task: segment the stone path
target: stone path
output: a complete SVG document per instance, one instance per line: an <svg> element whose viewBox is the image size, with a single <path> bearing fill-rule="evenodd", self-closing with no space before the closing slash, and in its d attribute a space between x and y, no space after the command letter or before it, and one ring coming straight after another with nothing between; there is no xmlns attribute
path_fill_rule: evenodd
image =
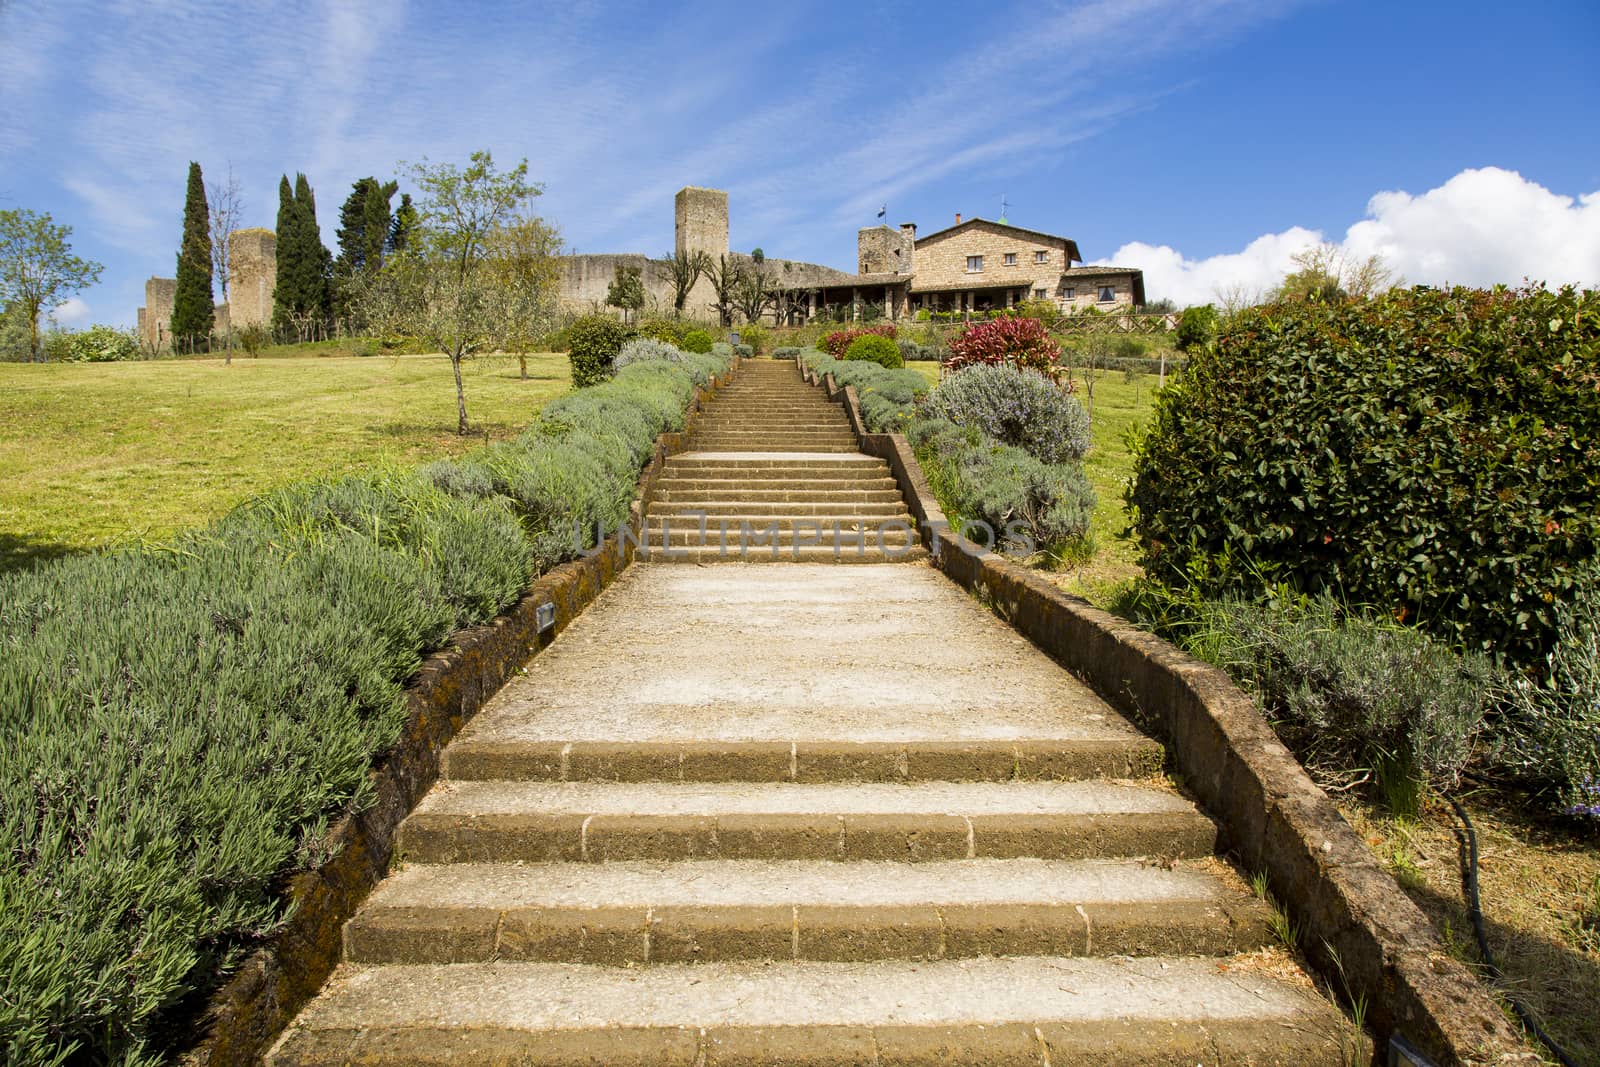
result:
<svg viewBox="0 0 1600 1067"><path fill-rule="evenodd" d="M732 564L713 567L636 564L493 700L446 751L443 778L401 828L402 861L345 929L346 963L271 1052L272 1066L355 1063L684 1064L1339 1064L1349 1057L1349 1025L1272 943L1265 907L1214 857L1215 826L1157 774L1161 747L930 567Z"/></svg>

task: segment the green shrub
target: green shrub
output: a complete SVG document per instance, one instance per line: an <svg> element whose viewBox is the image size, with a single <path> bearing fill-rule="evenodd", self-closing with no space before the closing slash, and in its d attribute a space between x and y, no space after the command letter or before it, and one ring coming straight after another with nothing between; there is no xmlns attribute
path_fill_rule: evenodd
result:
<svg viewBox="0 0 1600 1067"><path fill-rule="evenodd" d="M681 347L686 351L705 354L712 352L713 339L709 333L704 330L696 328L686 332L683 337Z"/></svg>
<svg viewBox="0 0 1600 1067"><path fill-rule="evenodd" d="M1089 419L1079 402L1049 379L1031 371L1005 365L978 364L945 377L928 397L927 413L964 426L974 426L1003 443L1023 449L1047 464L1080 460L1087 451L1091 441Z"/></svg>
<svg viewBox="0 0 1600 1067"><path fill-rule="evenodd" d="M625 342L633 336L633 331L619 320L609 315L595 314L578 318L566 328L573 384L580 388L596 385L610 377L615 359Z"/></svg>
<svg viewBox="0 0 1600 1067"><path fill-rule="evenodd" d="M84 330L63 334L62 358L74 362L107 362L136 360L140 358L139 340L133 331L104 325L96 325Z"/></svg>
<svg viewBox="0 0 1600 1067"><path fill-rule="evenodd" d="M70 362L73 356L72 333L61 329L48 329L42 331L40 342L46 362Z"/></svg>
<svg viewBox="0 0 1600 1067"><path fill-rule="evenodd" d="M752 348L752 354L758 356L765 352L771 343L770 336L766 328L759 324L747 322L739 327L740 341Z"/></svg>
<svg viewBox="0 0 1600 1067"><path fill-rule="evenodd" d="M940 359L940 354L937 348L906 339L902 339L897 342L903 362L921 361L936 362Z"/></svg>
<svg viewBox="0 0 1600 1067"><path fill-rule="evenodd" d="M683 321L656 317L643 319L637 326L638 335L680 348L689 327Z"/></svg>
<svg viewBox="0 0 1600 1067"><path fill-rule="evenodd" d="M1555 644L1558 609L1598 555L1595 500L1600 498L1600 292L1517 290L1391 290L1371 301L1299 302L1252 309L1230 317L1210 350L1195 353L1184 374L1158 397L1153 425L1136 450L1134 479L1127 494L1147 574L1198 583L1209 598L1281 582L1308 593L1328 590L1471 648L1489 649L1515 664L1539 667Z"/></svg>
<svg viewBox="0 0 1600 1067"><path fill-rule="evenodd" d="M870 334L857 337L850 345L844 356L845 361L870 361L889 369L897 369L903 366L903 360L896 342L886 337Z"/></svg>
<svg viewBox="0 0 1600 1067"><path fill-rule="evenodd" d="M1189 651L1222 668L1259 697L1280 736L1320 778L1347 782L1364 774L1371 777L1379 795L1398 815L1415 816L1423 785L1451 789L1474 752L1474 741L1503 684L1487 656L1459 654L1413 627L1344 610L1327 595L1286 604L1235 599L1201 600L1189 605L1183 621L1166 629Z"/></svg>
<svg viewBox="0 0 1600 1067"><path fill-rule="evenodd" d="M894 340L897 335L897 328L892 324L881 325L830 332L818 340L817 347L837 359L844 359L848 350L855 340L863 336L879 336Z"/></svg>
<svg viewBox="0 0 1600 1067"><path fill-rule="evenodd" d="M747 359L755 356L755 349L750 345L741 343L733 346L736 354L741 358Z"/></svg>
<svg viewBox="0 0 1600 1067"><path fill-rule="evenodd" d="M1175 344L1179 351L1190 352L1208 347L1216 334L1218 326L1218 315L1214 306L1209 304L1188 307L1184 310L1179 320L1175 333Z"/></svg>
<svg viewBox="0 0 1600 1067"><path fill-rule="evenodd" d="M784 346L773 349L772 358L784 360L793 360L804 350L798 347L790 346Z"/></svg>
<svg viewBox="0 0 1600 1067"><path fill-rule="evenodd" d="M72 557L0 580L0 826L7 845L0 867L0 1042L7 1063L150 1063L164 1059L163 1035L175 1033L217 978L282 921L281 890L289 873L318 861L318 841L330 818L368 798L372 758L395 741L406 711L404 687L425 654L461 626L484 622L522 593L533 573L574 556L573 522L622 522L657 432L680 428L693 385L727 368L708 355L650 362L625 367L612 381L551 401L537 422L517 438L426 468L288 487L242 506L217 523L163 546Z"/></svg>

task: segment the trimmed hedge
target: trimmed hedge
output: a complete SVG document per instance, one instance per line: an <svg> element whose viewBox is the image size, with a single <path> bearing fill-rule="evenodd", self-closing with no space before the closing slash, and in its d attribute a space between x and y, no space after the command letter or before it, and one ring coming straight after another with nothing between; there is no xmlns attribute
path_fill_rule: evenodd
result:
<svg viewBox="0 0 1600 1067"><path fill-rule="evenodd" d="M321 830L344 806L363 802L372 758L396 740L404 715L403 687L425 655L460 627L486 621L521 594L536 572L574 556L573 520L620 523L657 433L681 427L694 384L727 367L710 356L675 363L656 361L626 367L613 381L559 398L520 438L414 472L396 471L291 487L243 505L218 522L157 547L70 558L0 580L0 735L8 754L0 769L0 826L8 848L0 866L0 1053L6 1063L151 1063L204 993L283 917L279 890L288 871L316 864Z"/></svg>
<svg viewBox="0 0 1600 1067"><path fill-rule="evenodd" d="M879 335L865 334L852 341L844 355L845 361L870 361L889 369L900 369L904 363L895 340Z"/></svg>
<svg viewBox="0 0 1600 1067"><path fill-rule="evenodd" d="M1465 647L1492 651L1521 666L1539 667L1555 643L1560 604L1571 599L1577 580L1600 556L1595 502L1600 491L1600 293L1561 289L1435 290L1419 287L1360 302L1294 302L1252 309L1233 316L1157 401L1154 425L1138 446L1128 496L1147 574L1194 584L1204 597L1254 593L1274 583L1370 605Z"/></svg>
<svg viewBox="0 0 1600 1067"><path fill-rule="evenodd" d="M712 336L705 330L696 328L688 331L683 335L680 347L689 352L704 354L710 353L714 342Z"/></svg>

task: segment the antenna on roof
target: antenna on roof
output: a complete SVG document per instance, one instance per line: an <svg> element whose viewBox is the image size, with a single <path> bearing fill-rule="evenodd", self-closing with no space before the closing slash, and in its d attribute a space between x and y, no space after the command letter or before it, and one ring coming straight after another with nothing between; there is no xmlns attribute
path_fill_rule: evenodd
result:
<svg viewBox="0 0 1600 1067"><path fill-rule="evenodd" d="M1005 194L1002 194L1000 200L1000 212L998 222L1003 225L1008 225L1007 214L1008 202Z"/></svg>

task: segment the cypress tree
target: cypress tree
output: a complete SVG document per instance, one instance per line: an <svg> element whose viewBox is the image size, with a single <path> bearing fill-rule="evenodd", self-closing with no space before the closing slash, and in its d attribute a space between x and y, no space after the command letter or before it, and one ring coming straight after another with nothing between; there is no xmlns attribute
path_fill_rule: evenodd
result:
<svg viewBox="0 0 1600 1067"><path fill-rule="evenodd" d="M363 238L364 244L363 267L368 273L381 269L385 245L389 235L391 222L389 203L397 189L397 182L392 181L380 186L375 179L368 178L370 185L364 203L364 215Z"/></svg>
<svg viewBox="0 0 1600 1067"><path fill-rule="evenodd" d="M339 254L336 262L339 275L352 274L364 268L368 245L367 236L367 202L371 191L377 184L373 177L363 177L352 184L352 191L343 204L340 213L340 224L336 232Z"/></svg>
<svg viewBox="0 0 1600 1067"><path fill-rule="evenodd" d="M333 262L331 254L323 244L316 221L314 196L304 173L298 174L292 191L286 176L280 182L280 203L278 216L277 275L274 299L274 327L282 335L294 335L304 339L315 336L317 326L326 324L332 309L330 286Z"/></svg>
<svg viewBox="0 0 1600 1067"><path fill-rule="evenodd" d="M273 316L273 331L279 338L286 337L293 332L292 314L300 305L295 266L298 258L298 237L295 221L295 205L292 189L286 175L280 179L279 206L276 222L276 263Z"/></svg>
<svg viewBox="0 0 1600 1067"><path fill-rule="evenodd" d="M391 253L404 250L408 245L418 223L418 214L412 203L411 195L407 193L401 195L401 203L394 213L390 229L387 251Z"/></svg>
<svg viewBox="0 0 1600 1067"><path fill-rule="evenodd" d="M210 237L209 213L200 165L192 161L189 167L182 237L176 266L176 288L170 325L174 345L192 351L210 337L214 322L214 308L212 296L212 259Z"/></svg>

